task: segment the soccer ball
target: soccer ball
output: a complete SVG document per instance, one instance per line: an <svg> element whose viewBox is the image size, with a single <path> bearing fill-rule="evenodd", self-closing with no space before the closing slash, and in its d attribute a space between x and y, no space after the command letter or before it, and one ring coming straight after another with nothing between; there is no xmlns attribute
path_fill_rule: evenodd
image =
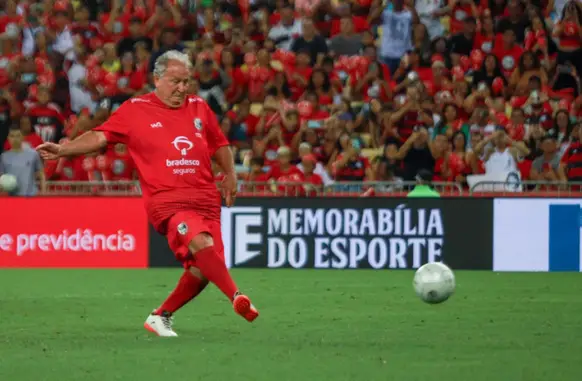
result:
<svg viewBox="0 0 582 381"><path fill-rule="evenodd" d="M17 187L17 177L11 174L4 174L0 176L0 190L9 193L13 192Z"/></svg>
<svg viewBox="0 0 582 381"><path fill-rule="evenodd" d="M425 302L431 304L437 304L445 301L455 292L455 278L452 270L447 266L438 262L428 263L420 267L416 272L414 277L413 284L416 294Z"/></svg>

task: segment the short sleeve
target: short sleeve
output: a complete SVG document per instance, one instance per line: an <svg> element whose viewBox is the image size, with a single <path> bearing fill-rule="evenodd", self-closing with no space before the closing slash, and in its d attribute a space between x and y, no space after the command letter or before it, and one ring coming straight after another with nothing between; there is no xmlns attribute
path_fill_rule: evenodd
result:
<svg viewBox="0 0 582 381"><path fill-rule="evenodd" d="M39 155L35 150L34 153L34 171L37 172L42 171L44 168L42 161Z"/></svg>
<svg viewBox="0 0 582 381"><path fill-rule="evenodd" d="M203 109L205 110L207 130L206 133L206 137L208 148L210 156L213 156L220 147L227 146L230 144L224 135L218 123L217 116L210 108L206 103L203 103Z"/></svg>
<svg viewBox="0 0 582 381"><path fill-rule="evenodd" d="M104 133L108 143L116 144L117 143L128 144L130 125L127 121L131 119L127 117L129 105L131 101L126 101L116 110L112 114L104 123L94 129L94 131L99 131Z"/></svg>

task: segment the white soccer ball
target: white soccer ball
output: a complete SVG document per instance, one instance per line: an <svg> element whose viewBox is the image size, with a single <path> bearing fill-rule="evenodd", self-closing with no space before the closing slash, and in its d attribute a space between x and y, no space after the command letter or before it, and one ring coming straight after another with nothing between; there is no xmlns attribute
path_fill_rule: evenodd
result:
<svg viewBox="0 0 582 381"><path fill-rule="evenodd" d="M11 174L4 174L0 176L0 190L9 193L13 192L17 187L17 177Z"/></svg>
<svg viewBox="0 0 582 381"><path fill-rule="evenodd" d="M442 263L436 262L432 263L428 263L422 266L416 271L413 282L414 289L417 295L425 302L431 304L437 304L445 301L455 292L455 279L453 271L447 266Z"/></svg>

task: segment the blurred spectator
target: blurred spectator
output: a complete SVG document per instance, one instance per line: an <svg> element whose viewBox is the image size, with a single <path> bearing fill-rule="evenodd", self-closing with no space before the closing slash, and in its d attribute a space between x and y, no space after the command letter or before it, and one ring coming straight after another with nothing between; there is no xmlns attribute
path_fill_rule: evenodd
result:
<svg viewBox="0 0 582 381"><path fill-rule="evenodd" d="M120 104L135 95L151 91L153 63L158 56L171 48L187 52L194 63L190 90L208 101L235 151L237 167L243 179L270 179L277 184L256 189L271 194L313 195L289 180L310 179L303 164L311 165L328 189L364 193L398 188L391 185L367 185L343 186L340 181L413 181L421 168L431 172L434 181L454 182L465 187L471 175L518 169L523 179L549 178L558 156L563 164L557 174L561 180L577 178L575 167L582 103L580 76L582 3L572 0L527 3L521 0L455 1L366 0L358 1L117 0L57 1L6 0L0 18L0 149L4 148L10 125L19 122L25 143L33 147L41 140L56 141L71 139L103 122ZM45 171L52 181L132 179L132 166L122 145L83 158L46 163Z"/></svg>
<svg viewBox="0 0 582 381"><path fill-rule="evenodd" d="M0 155L0 174L10 174L15 176L17 180L17 189L14 195L23 196L33 196L37 195L39 191L43 194L46 190L46 184L42 160L36 151L23 145L24 137L19 125L11 126L8 136L8 142L11 148Z"/></svg>

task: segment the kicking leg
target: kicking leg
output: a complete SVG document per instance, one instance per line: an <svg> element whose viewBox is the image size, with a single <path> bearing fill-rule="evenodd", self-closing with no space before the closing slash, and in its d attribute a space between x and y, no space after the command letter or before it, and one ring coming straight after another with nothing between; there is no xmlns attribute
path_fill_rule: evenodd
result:
<svg viewBox="0 0 582 381"><path fill-rule="evenodd" d="M209 282L202 274L198 268L192 267L186 269L179 280L178 284L161 306L148 316L144 325L146 329L160 336L172 337L177 335L172 328L172 315L178 310L202 292Z"/></svg>
<svg viewBox="0 0 582 381"><path fill-rule="evenodd" d="M232 301L235 312L242 316L248 321L252 321L258 317L258 313L247 296L241 294L229 273L223 258L221 258L214 245L213 237L208 233L204 232L196 235L190 242L188 246L191 253L193 253L195 265L199 268L204 277L214 284Z"/></svg>

